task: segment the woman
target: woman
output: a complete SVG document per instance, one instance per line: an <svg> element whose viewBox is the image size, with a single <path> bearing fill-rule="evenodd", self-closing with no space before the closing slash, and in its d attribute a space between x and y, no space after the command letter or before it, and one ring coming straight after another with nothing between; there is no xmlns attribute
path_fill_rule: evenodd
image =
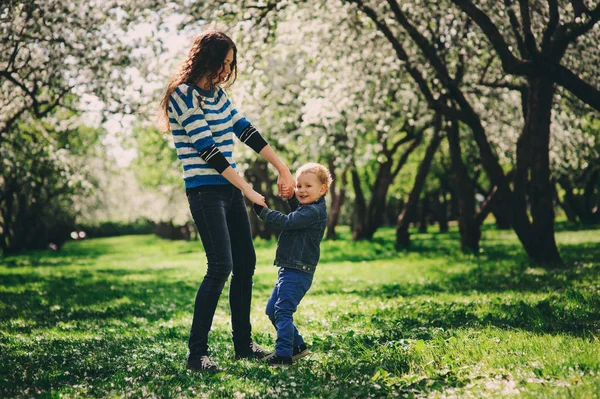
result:
<svg viewBox="0 0 600 399"><path fill-rule="evenodd" d="M195 39L187 57L169 84L161 103L167 129L172 133L178 156L183 165L186 192L191 212L198 229L208 260L207 271L196 295L194 314L190 333L187 369L214 372L221 370L217 363L209 359L208 337L218 300L228 276L232 274L229 292L235 358L263 358L269 354L251 340L250 312L252 292L252 281L256 260L248 216L243 196L258 205L266 206L264 197L255 191L236 171L236 165L232 157L233 135L258 153L279 171L278 187L281 197L288 198L293 194L294 180L288 168L277 156L261 135L233 106L223 88L232 85L237 75L237 50L232 40L222 32L208 31Z"/></svg>

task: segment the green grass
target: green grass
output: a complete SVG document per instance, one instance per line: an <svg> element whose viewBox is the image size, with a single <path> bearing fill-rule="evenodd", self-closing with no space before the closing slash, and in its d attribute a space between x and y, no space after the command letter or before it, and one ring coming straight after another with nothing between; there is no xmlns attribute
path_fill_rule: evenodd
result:
<svg viewBox="0 0 600 399"><path fill-rule="evenodd" d="M226 294L220 300L209 342L215 358L227 371L214 376L185 371L186 344L196 290L206 267L200 242L171 242L151 236L130 236L67 243L62 253L44 251L0 258L0 397L151 397L224 397L228 398L321 397L467 397L591 398L600 394L600 230L560 228L557 238L568 269L548 270L531 267L513 233L486 227L479 258L459 253L457 232L413 235L413 251L397 253L393 250L394 230L382 229L372 242L350 242L348 229L341 229L341 240L323 242L321 261L313 285L294 318L314 354L286 370L271 369L257 362L244 361L234 362ZM252 320L256 342L273 349L275 333L263 311L276 275L276 268L270 265L274 256L275 241L256 241L258 264L255 276Z"/></svg>

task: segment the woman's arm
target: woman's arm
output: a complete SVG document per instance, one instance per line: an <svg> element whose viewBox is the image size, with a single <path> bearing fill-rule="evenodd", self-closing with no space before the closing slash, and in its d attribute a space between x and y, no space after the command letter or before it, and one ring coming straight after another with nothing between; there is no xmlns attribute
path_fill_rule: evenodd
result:
<svg viewBox="0 0 600 399"><path fill-rule="evenodd" d="M295 181L287 166L283 163L275 153L272 148L251 123L244 117L231 105L231 110L233 129L234 134L245 144L251 148L276 168L279 174L278 179L278 185L279 195L285 199L290 198L294 193Z"/></svg>
<svg viewBox="0 0 600 399"><path fill-rule="evenodd" d="M254 203L265 207L267 206L264 197L253 189L251 185L244 180L231 166L230 166L221 172L221 175L237 188L241 190L244 196Z"/></svg>
<svg viewBox="0 0 600 399"><path fill-rule="evenodd" d="M259 153L261 156L277 169L279 176L277 182L280 196L286 199L292 197L294 193L295 181L288 167L280 159L275 153L270 145L267 144Z"/></svg>

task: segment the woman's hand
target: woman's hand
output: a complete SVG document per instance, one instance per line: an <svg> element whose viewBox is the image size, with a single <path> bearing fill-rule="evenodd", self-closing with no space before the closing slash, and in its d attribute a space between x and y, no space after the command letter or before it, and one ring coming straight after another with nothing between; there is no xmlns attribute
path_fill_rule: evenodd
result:
<svg viewBox="0 0 600 399"><path fill-rule="evenodd" d="M277 182L279 194L282 198L287 199L291 198L294 194L295 180L290 172L288 167L278 157L273 150L270 145L266 144L259 154L273 166L276 168L279 174Z"/></svg>
<svg viewBox="0 0 600 399"><path fill-rule="evenodd" d="M264 207L267 207L264 196L263 196L250 187L248 187L243 191L243 195L247 198L253 203Z"/></svg>
<svg viewBox="0 0 600 399"><path fill-rule="evenodd" d="M294 194L294 190L290 188L283 186L280 191L279 195L284 199L288 199L292 197Z"/></svg>
<svg viewBox="0 0 600 399"><path fill-rule="evenodd" d="M285 168L285 169L279 171L279 175L277 183L278 185L279 194L282 198L287 199L291 198L294 195L295 181L291 173L290 173L289 169Z"/></svg>

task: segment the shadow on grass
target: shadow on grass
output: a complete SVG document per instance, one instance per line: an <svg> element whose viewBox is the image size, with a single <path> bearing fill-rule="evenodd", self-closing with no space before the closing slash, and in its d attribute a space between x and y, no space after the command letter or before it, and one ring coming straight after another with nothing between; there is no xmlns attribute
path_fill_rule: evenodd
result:
<svg viewBox="0 0 600 399"><path fill-rule="evenodd" d="M154 329L151 336L143 334L110 333L97 337L72 336L67 338L55 337L42 339L38 341L18 342L5 346L7 350L3 355L3 363L0 369L0 397L34 397L37 391L46 392L45 397L57 397L49 393L84 386L88 389L83 396L90 397L106 397L109 392L114 393L108 396L120 397L134 384L148 384L155 380L156 375L168 376L170 382L180 385L189 381L189 375L185 370L185 348L182 328L162 327ZM227 332L214 332L217 342L215 346L224 353L231 352L228 346L221 343L227 341ZM166 386L167 390L158 396L171 398L174 388ZM212 381L212 376L198 374L194 376L201 381ZM5 343L3 338L0 334L0 343Z"/></svg>
<svg viewBox="0 0 600 399"><path fill-rule="evenodd" d="M537 333L566 334L577 336L590 336L590 332L596 335L600 327L600 298L596 295L569 290L564 296L553 295L538 301L525 301L517 300L507 303L500 298L484 304L478 303L447 302L434 300L428 301L413 301L394 309L378 310L372 317L372 323L383 331L387 331L391 339L406 338L429 339L432 328L441 328L447 330L462 328L478 328L489 326L505 329L519 329Z"/></svg>
<svg viewBox="0 0 600 399"><path fill-rule="evenodd" d="M462 272L439 273L435 279L421 283L403 283L381 284L371 287L347 287L337 281L322 281L312 295L355 295L367 298L407 298L397 309L379 311L372 315L374 324L383 331L396 332L398 338L406 337L406 331L419 331L418 327L453 329L472 326L480 327L489 325L508 329L515 328L529 331L555 334L564 333L576 336L589 336L589 332L596 334L600 331L600 300L597 283L600 279L600 243L589 242L576 244L562 244L560 248L566 266L558 269L533 268L520 248L515 245L497 243L488 247L480 258L471 257L471 267ZM486 306L480 305L479 301L463 303L447 299L436 300L437 296L445 294L463 296L477 294L491 294L491 299L485 298ZM427 243L420 242L421 248L434 247L445 240L427 237ZM523 294L543 294L544 299L534 300L521 300L518 295ZM453 270L457 259L449 259L449 269ZM423 336L409 336L413 338L427 339Z"/></svg>
<svg viewBox="0 0 600 399"><path fill-rule="evenodd" d="M510 263L499 255L506 252L502 247L511 250L511 246L498 245L481 260L479 264L474 260L471 268L464 272L458 272L440 273L435 282L417 283L403 283L383 284L372 287L350 289L336 281L330 282L324 281L320 283L319 289L314 291L320 294L349 294L370 297L380 296L385 298L408 297L446 293L451 294L471 294L475 292L479 293L526 292L532 293L545 292L560 292L572 287L587 283L591 284L600 277L600 267L594 267L589 263L600 258L600 245L591 245L582 252L582 244L576 245L562 245L562 252L565 259L572 265L563 269L547 270L540 268L529 268L526 259L522 258L523 264L510 258Z"/></svg>
<svg viewBox="0 0 600 399"><path fill-rule="evenodd" d="M4 291L0 293L0 319L8 321L15 319L28 321L24 324L16 323L6 329L26 333L35 328L47 328L63 323L75 324L84 329L90 320L97 320L101 323L108 319L130 321L134 318L144 318L148 322L172 318L175 313L183 310L192 313L193 300L197 287L197 282L186 282L170 280L156 271L156 277L149 281L126 280L122 277L140 275L126 270L101 270L100 273L81 272L75 275L50 277L39 275L35 273L2 275L2 284Z"/></svg>
<svg viewBox="0 0 600 399"><path fill-rule="evenodd" d="M577 222L561 221L557 221L559 222L555 222L555 232L570 231L580 231L584 230L588 231L593 230L600 230L600 224L596 224L590 225Z"/></svg>

